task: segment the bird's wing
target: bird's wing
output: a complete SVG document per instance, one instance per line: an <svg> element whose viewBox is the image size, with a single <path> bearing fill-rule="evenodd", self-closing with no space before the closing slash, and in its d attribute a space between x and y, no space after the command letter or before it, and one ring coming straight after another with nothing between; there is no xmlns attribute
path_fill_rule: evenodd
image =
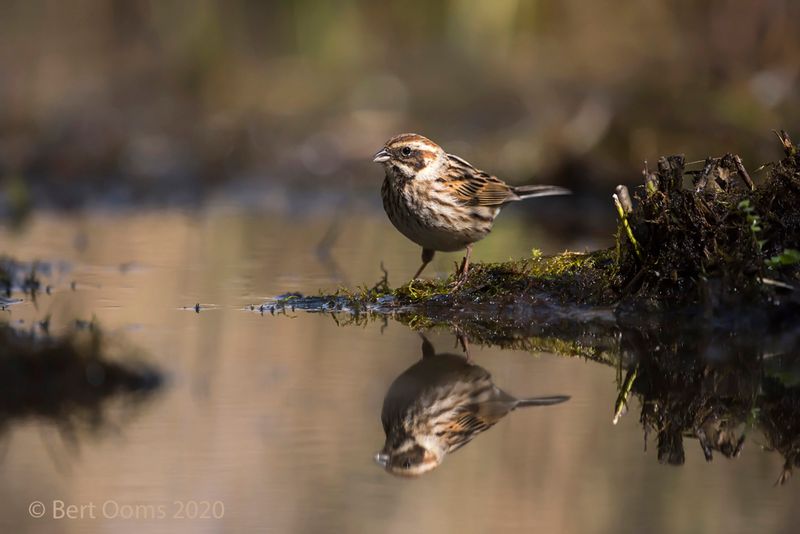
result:
<svg viewBox="0 0 800 534"><path fill-rule="evenodd" d="M511 187L498 178L475 168L467 162L459 157L448 154L449 168L447 183L453 196L463 205L472 206L498 206L518 198Z"/></svg>
<svg viewBox="0 0 800 534"><path fill-rule="evenodd" d="M478 434L491 427L496 421L488 422L473 412L458 413L458 417L450 422L442 433L451 451L454 451L467 443Z"/></svg>
<svg viewBox="0 0 800 534"><path fill-rule="evenodd" d="M459 410L447 425L442 433L447 441L451 451L455 450L466 444L478 434L490 428L506 415L514 406L501 399L493 400L467 406Z"/></svg>
<svg viewBox="0 0 800 534"><path fill-rule="evenodd" d="M499 398L480 403L477 407L477 415L485 422L491 426L508 414L514 408L514 401L510 401L503 398Z"/></svg>
<svg viewBox="0 0 800 534"><path fill-rule="evenodd" d="M450 425L452 431L482 431L490 427L496 423L506 415L514 408L516 400L512 397L499 397L467 405L460 408Z"/></svg>

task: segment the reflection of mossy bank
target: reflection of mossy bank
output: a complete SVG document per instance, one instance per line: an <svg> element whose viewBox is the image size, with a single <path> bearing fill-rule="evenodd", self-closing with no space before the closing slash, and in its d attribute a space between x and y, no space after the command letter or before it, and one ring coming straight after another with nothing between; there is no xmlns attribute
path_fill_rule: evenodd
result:
<svg viewBox="0 0 800 534"><path fill-rule="evenodd" d="M553 354L595 362L616 369L617 399L607 407L608 430L623 418L638 417L627 412L636 410L645 438L645 446L662 464L683 465L687 455L702 455L708 462L720 457L735 458L745 449L753 455L761 446L783 457L783 468L775 467L777 483L786 483L795 468L800 467L800 326L784 313L727 314L708 319L699 309L689 313L639 312L546 304L515 307L516 313L503 313L503 307L484 303L457 314L438 307L396 309L388 313L354 313L350 308L336 312L342 301L317 299L340 326L361 325L372 320L390 317L417 330L447 330L474 344ZM294 297L295 310L304 309L311 299Z"/></svg>
<svg viewBox="0 0 800 534"><path fill-rule="evenodd" d="M656 328L638 326L622 329L617 399L614 422L622 416L633 398L637 399L640 408L640 421L647 439L654 443L658 461L673 465L683 465L686 454L701 454L710 462L716 454L732 459L739 455L746 444L764 443L767 450L777 451L784 459L784 465L777 479L778 484L786 482L795 467L800 466L800 389L797 385L797 370L800 363L800 329L786 325L777 329L745 331L733 337L727 327L690 326L678 327L672 322ZM758 435L754 440L746 437L754 432Z"/></svg>
<svg viewBox="0 0 800 534"><path fill-rule="evenodd" d="M796 321L797 309L768 308L750 313L721 313L712 318L696 307L692 311L643 313L631 308L603 309L544 304L516 308L518 313L503 313L500 307L480 307L453 320L445 310L429 309L427 314L412 310L394 312L391 317L413 328L449 330L464 335L473 343L534 352L547 352L613 366L617 371L617 400L608 410L608 424L619 422L634 405L639 407L639 422L660 463L682 465L687 454L702 454L708 462L716 456L736 458L745 446L757 450L760 444L782 456L785 462L776 482L783 484L800 464L800 326ZM354 322L372 320L374 314L349 317Z"/></svg>
<svg viewBox="0 0 800 534"><path fill-rule="evenodd" d="M758 421L766 440L765 448L779 452L785 460L782 473L778 479L778 483L784 483L792 473L794 468L800 468L800 387L797 383L800 373L794 375L794 384L787 384L782 378L787 366L793 366L796 372L799 363L796 355L791 361L780 362L776 370L776 374L769 373L764 380L763 391L759 405ZM769 362L767 366L769 371Z"/></svg>

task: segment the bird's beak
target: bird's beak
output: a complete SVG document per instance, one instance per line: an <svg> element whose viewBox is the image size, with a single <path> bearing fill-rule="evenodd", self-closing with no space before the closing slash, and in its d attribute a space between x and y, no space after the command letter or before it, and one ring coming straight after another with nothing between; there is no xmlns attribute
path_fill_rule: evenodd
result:
<svg viewBox="0 0 800 534"><path fill-rule="evenodd" d="M388 454L381 452L382 453L377 453L374 458L374 459L380 466L384 468L388 465L389 461L390 458Z"/></svg>
<svg viewBox="0 0 800 534"><path fill-rule="evenodd" d="M375 154L373 158L373 162L380 163L386 162L390 159L390 155L386 149L384 148L383 148Z"/></svg>

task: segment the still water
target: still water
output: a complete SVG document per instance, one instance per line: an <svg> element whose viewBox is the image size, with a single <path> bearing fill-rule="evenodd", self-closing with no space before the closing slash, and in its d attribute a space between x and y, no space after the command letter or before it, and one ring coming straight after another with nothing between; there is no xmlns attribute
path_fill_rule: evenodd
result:
<svg viewBox="0 0 800 534"><path fill-rule="evenodd" d="M22 261L48 261L51 290L2 311L4 320L23 330L50 316L50 333L64 332L77 320L93 321L105 331L111 359L132 360L160 373L160 384L133 400L115 395L102 402L102 423L65 425L59 418L23 413L5 416L0 427L0 526L1 532L451 532L795 532L800 520L800 479L774 486L785 462L780 454L763 450L765 439L752 431L737 459L716 452L708 463L697 438L686 437L683 466L660 464L653 434L646 448L638 401L631 399L628 413L612 424L622 371L584 358L470 345L471 362L490 373L494 384L515 397L566 395L570 400L553 406L522 408L509 413L425 475L413 479L391 476L373 460L386 441L380 419L385 394L395 379L423 357L420 334L389 318L341 327L331 316L298 311L282 314L258 313L258 306L285 292L333 291L341 283L370 285L379 279L382 260L394 285L403 282L418 267L419 251L394 232L377 210L349 217L265 213L216 206L199 211L90 212L79 215L36 214L19 232L0 228L2 251ZM496 261L528 254L533 245L547 252L598 245L597 241L553 240L541 227L509 209L490 238L476 247L475 259ZM463 354L454 334L439 330L426 334L437 353ZM441 254L427 274L445 275L460 257ZM331 251L320 254L317 245L327 233Z"/></svg>

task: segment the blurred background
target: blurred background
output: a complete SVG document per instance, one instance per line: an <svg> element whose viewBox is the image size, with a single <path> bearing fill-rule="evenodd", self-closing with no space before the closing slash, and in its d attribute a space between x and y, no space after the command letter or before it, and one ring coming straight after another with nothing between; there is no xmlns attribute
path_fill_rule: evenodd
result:
<svg viewBox="0 0 800 534"><path fill-rule="evenodd" d="M640 184L643 161L681 152L691 161L737 151L757 182L756 167L783 154L770 129L784 128L800 139L800 3L794 0L490 1L263 1L5 0L0 3L0 290L0 338L35 349L70 337L74 328L103 333L102 357L69 357L44 380L36 365L25 383L12 374L32 363L26 351L0 350L0 369L8 370L0 398L0 532L239 532L487 532L796 532L800 517L797 476L781 488L771 487L784 468L782 455L763 451L765 440L750 436L741 459L706 462L696 440L687 438L685 466L660 466L653 436L646 451L637 408L612 426L621 371L581 358L473 345L471 354L507 391L519 395L565 394L573 399L554 408L516 412L419 481L393 479L372 462L385 439L379 418L384 395L394 379L421 357L418 334L388 318L345 328L325 314L258 312L261 305L288 291L311 294L378 282L385 266L393 287L406 282L419 264L419 248L394 230L382 211L379 189L383 175L370 158L392 134L413 130L511 183L550 183L568 186L577 194L510 205L472 258L488 262L611 245L616 225L610 196L616 183ZM131 505L193 500L223 501L226 515L221 521L33 519L27 511L31 501L114 502ZM447 277L461 255L437 254L425 276ZM432 334L437 351L456 351L451 335ZM128 355L137 364L119 371L121 390L109 381ZM706 353L721 353L713 338Z"/></svg>
<svg viewBox="0 0 800 534"><path fill-rule="evenodd" d="M200 201L218 191L235 194L276 184L324 191L363 188L373 194L381 175L368 158L390 136L405 130L424 133L451 151L512 182L545 181L605 195L613 184L638 182L643 160L681 151L690 160L736 151L751 169L780 155L770 129L798 130L800 58L800 4L792 0L648 0L620 5L615 2L493 0L410 1L387 3L360 1L129 1L125 0L7 1L0 3L0 206L4 213L39 205L73 207L99 201L174 204Z"/></svg>

